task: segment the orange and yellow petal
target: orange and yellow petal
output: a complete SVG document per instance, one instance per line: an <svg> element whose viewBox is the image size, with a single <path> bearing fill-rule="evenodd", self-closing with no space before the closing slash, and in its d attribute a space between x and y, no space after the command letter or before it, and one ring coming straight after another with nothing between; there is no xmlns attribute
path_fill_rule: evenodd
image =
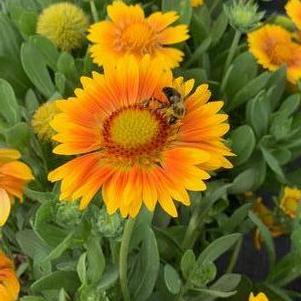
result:
<svg viewBox="0 0 301 301"><path fill-rule="evenodd" d="M0 188L0 227L4 225L6 222L9 216L11 208L11 201L8 195L4 189Z"/></svg>
<svg viewBox="0 0 301 301"><path fill-rule="evenodd" d="M11 301L16 301L18 297L20 289L20 285L14 269L12 261L2 252L0 250L0 300Z"/></svg>
<svg viewBox="0 0 301 301"><path fill-rule="evenodd" d="M190 3L192 7L196 7L200 6L204 4L204 0L190 0Z"/></svg>
<svg viewBox="0 0 301 301"><path fill-rule="evenodd" d="M287 14L295 24L298 29L301 30L301 1L297 0L289 0L285 7Z"/></svg>

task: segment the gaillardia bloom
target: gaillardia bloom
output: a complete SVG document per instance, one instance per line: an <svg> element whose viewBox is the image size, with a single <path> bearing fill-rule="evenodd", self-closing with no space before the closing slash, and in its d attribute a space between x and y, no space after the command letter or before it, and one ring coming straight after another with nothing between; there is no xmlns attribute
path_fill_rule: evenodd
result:
<svg viewBox="0 0 301 301"><path fill-rule="evenodd" d="M256 296L255 297L253 293L251 293L249 297L249 301L269 301L269 300L265 294L264 293L260 293Z"/></svg>
<svg viewBox="0 0 301 301"><path fill-rule="evenodd" d="M34 132L40 139L46 141L50 141L55 132L49 123L58 112L60 112L55 102L56 101L48 101L40 106L36 111L33 116L31 121L31 125Z"/></svg>
<svg viewBox="0 0 301 301"><path fill-rule="evenodd" d="M22 201L23 189L28 182L34 178L29 167L25 164L19 161L20 157L20 154L17 150L4 148L0 148L0 226L4 225L9 215L12 203L15 197Z"/></svg>
<svg viewBox="0 0 301 301"><path fill-rule="evenodd" d="M293 42L291 33L280 26L276 25L266 25L261 28L248 34L249 49L250 51L261 65L269 70L274 71L284 65L287 65L287 76L289 81L294 84L301 78L301 46Z"/></svg>
<svg viewBox="0 0 301 301"><path fill-rule="evenodd" d="M299 30L301 30L301 1L297 0L289 0L285 7L287 14L291 19Z"/></svg>
<svg viewBox="0 0 301 301"><path fill-rule="evenodd" d="M263 223L268 229L273 237L278 237L282 235L286 232L284 227L278 222L275 216L272 211L263 204L262 199L263 198L258 198L256 201L254 208L254 211ZM256 229L254 239L254 243L257 250L260 250L263 239L259 231L259 229Z"/></svg>
<svg viewBox="0 0 301 301"><path fill-rule="evenodd" d="M93 44L91 47L91 54L94 61L99 65L115 63L116 59L131 54L137 58L141 58L148 53L153 58L161 58L162 62L168 67L172 68L178 66L183 56L183 52L177 49L169 47L169 45L185 41L188 37L188 27L185 25L169 26L177 20L178 16L176 12L166 12L168 13L155 12L146 18L142 9L139 5L127 5L121 1L114 1L113 4L108 6L107 11L110 19L93 24L90 28L88 38Z"/></svg>
<svg viewBox="0 0 301 301"><path fill-rule="evenodd" d="M55 116L51 124L58 133L52 138L62 144L54 148L54 153L66 155L81 155L48 174L51 181L62 180L60 200L80 200L80 208L85 208L98 190L102 187L102 195L109 214L113 213L119 208L123 216L136 217L143 202L149 210L153 211L158 200L164 210L172 216L177 216L177 211L173 199L189 206L190 202L186 189L200 191L207 189L204 180L209 178L208 170L214 170L221 167L232 168L231 163L224 157L233 155L223 143L222 137L229 129L226 114L216 114L223 107L223 101L209 101L210 95L207 84L199 86L194 93L191 93L194 83L193 79L186 82L181 78L173 80L171 72L163 69L160 60L150 60L148 55L140 61L131 56L120 60L117 64L111 66L105 65L104 74L93 73L93 78L82 77L83 89L75 89L75 98L57 102L62 113ZM166 95L180 106L178 96L185 97L185 112L175 114Z"/></svg>
<svg viewBox="0 0 301 301"><path fill-rule="evenodd" d="M296 188L285 187L283 193L283 194L280 200L280 207L286 214L292 218L295 218L297 213L298 208L301 203L301 190L300 190Z"/></svg>
<svg viewBox="0 0 301 301"><path fill-rule="evenodd" d="M7 301L16 301L18 297L20 289L20 285L18 279L14 270L14 268L13 264L11 260L5 256L5 254L0 251L0 300Z"/></svg>
<svg viewBox="0 0 301 301"><path fill-rule="evenodd" d="M192 7L198 7L203 5L204 4L204 0L190 0L190 3Z"/></svg>
<svg viewBox="0 0 301 301"><path fill-rule="evenodd" d="M88 27L88 19L85 14L81 8L71 3L67 2L62 2L60 3L53 4L43 10L41 14L38 19L37 26L37 33L48 38L50 40L59 48L65 51L70 51L76 48L80 48L85 37L85 33Z"/></svg>

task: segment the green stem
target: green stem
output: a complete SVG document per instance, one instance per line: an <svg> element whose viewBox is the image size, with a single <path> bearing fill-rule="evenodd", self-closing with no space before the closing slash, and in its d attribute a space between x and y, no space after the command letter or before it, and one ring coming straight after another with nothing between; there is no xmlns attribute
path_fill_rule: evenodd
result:
<svg viewBox="0 0 301 301"><path fill-rule="evenodd" d="M119 265L120 277L120 281L121 289L124 301L129 301L131 300L128 285L128 279L127 275L128 261L127 263L129 248L130 242L135 223L135 219L133 219L129 218L126 222L122 238L121 246L120 251Z"/></svg>
<svg viewBox="0 0 301 301"><path fill-rule="evenodd" d="M234 249L231 257L230 260L229 264L227 268L226 273L230 273L233 272L234 269L238 259L242 245L243 240L241 237L236 244L235 249Z"/></svg>
<svg viewBox="0 0 301 301"><path fill-rule="evenodd" d="M230 65L231 64L240 41L241 36L241 32L237 30L236 29L235 33L230 49L227 57L224 69L224 75L225 75Z"/></svg>
<svg viewBox="0 0 301 301"><path fill-rule="evenodd" d="M214 0L214 1L211 6L209 10L209 12L211 15L214 11L216 7L219 2L219 0Z"/></svg>
<svg viewBox="0 0 301 301"><path fill-rule="evenodd" d="M93 19L94 22L98 22L99 20L99 18L96 6L94 0L90 0L90 6L91 12Z"/></svg>

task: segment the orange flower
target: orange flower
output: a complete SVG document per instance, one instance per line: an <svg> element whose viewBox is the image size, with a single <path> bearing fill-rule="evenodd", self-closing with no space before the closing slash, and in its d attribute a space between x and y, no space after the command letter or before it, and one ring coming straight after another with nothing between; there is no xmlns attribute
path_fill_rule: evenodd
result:
<svg viewBox="0 0 301 301"><path fill-rule="evenodd" d="M190 0L190 3L192 7L198 7L203 5L204 4L204 0Z"/></svg>
<svg viewBox="0 0 301 301"><path fill-rule="evenodd" d="M291 0L286 4L285 8L288 15L295 24L298 29L301 30L301 1L297 0Z"/></svg>
<svg viewBox="0 0 301 301"><path fill-rule="evenodd" d="M33 179L31 171L27 165L17 160L20 158L20 153L16 150L12 149L0 148L0 226L4 225L9 215L11 207L12 200L16 197L21 201L24 187L29 181Z"/></svg>
<svg viewBox="0 0 301 301"><path fill-rule="evenodd" d="M301 78L301 46L293 42L291 33L280 26L276 25L266 25L261 28L249 34L248 33L249 50L263 67L269 70L274 71L281 67L283 65L287 65L287 76L289 81L294 84Z"/></svg>
<svg viewBox="0 0 301 301"><path fill-rule="evenodd" d="M178 16L176 12L169 12L165 13L157 12L152 14L146 18L142 9L139 5L127 5L121 1L114 1L113 4L108 6L107 11L110 19L93 24L90 28L88 38L94 45L91 46L91 51L94 62L100 65L106 63L111 64L115 64L116 59L131 54L138 58L142 58L145 54L149 54L153 58L161 58L162 62L169 67L177 67L182 60L183 52L177 49L169 47L169 45L185 41L189 37L187 33L188 29L186 25L178 25L173 27L169 26L177 20Z"/></svg>
<svg viewBox="0 0 301 301"><path fill-rule="evenodd" d="M254 208L254 211L271 233L272 237L278 237L284 234L285 230L282 225L278 223L278 222L273 214L273 212L265 206L262 202L262 198L258 198L256 201ZM254 240L256 249L260 250L261 248L262 238L260 233L258 229L256 229Z"/></svg>
<svg viewBox="0 0 301 301"><path fill-rule="evenodd" d="M177 212L173 199L189 206L190 202L186 189L199 191L207 189L204 180L209 178L207 171L222 167L231 168L231 163L224 157L232 155L221 138L229 129L229 125L223 122L227 119L227 114L216 114L223 107L223 101L213 101L208 103L211 94L207 85L201 85L192 94L193 80L185 82L180 78L173 81L171 72L163 69L160 61L153 61L147 56L138 62L133 56L119 61L117 65L104 67L104 75L95 72L92 79L82 76L83 89L75 89L76 97L65 101L59 101L58 105L62 112L55 117L50 125L59 133L52 138L61 143L54 149L54 153L66 155L81 155L50 173L48 178L52 181L62 180L60 200L81 200L80 208L84 209L102 186L102 195L110 215L119 208L123 216L136 217L143 202L149 210L153 211L158 200L164 210L172 216L177 216ZM162 91L163 87L173 87L186 98L185 103L186 114L182 118L176 119L172 116L171 108L159 108L169 103Z"/></svg>
<svg viewBox="0 0 301 301"><path fill-rule="evenodd" d="M5 256L5 254L0 251L0 300L3 301L15 301L17 300L20 289L20 285L17 277L15 273L12 261Z"/></svg>

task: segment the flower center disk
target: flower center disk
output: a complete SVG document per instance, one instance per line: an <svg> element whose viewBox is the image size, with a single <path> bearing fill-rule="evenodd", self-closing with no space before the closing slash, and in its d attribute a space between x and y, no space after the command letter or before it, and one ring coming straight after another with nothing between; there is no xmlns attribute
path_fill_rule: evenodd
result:
<svg viewBox="0 0 301 301"><path fill-rule="evenodd" d="M152 49L155 44L155 37L154 33L150 27L146 24L142 23L136 23L127 27L122 34L122 43L126 49L126 50L130 50L138 52L143 54L151 52Z"/></svg>
<svg viewBox="0 0 301 301"><path fill-rule="evenodd" d="M142 107L143 106L133 105L114 112L109 117L104 123L103 131L103 135L106 149L112 154L124 157L137 157L145 155L152 155L155 151L160 151L166 142L169 135L169 126L165 118L161 114Z"/></svg>

